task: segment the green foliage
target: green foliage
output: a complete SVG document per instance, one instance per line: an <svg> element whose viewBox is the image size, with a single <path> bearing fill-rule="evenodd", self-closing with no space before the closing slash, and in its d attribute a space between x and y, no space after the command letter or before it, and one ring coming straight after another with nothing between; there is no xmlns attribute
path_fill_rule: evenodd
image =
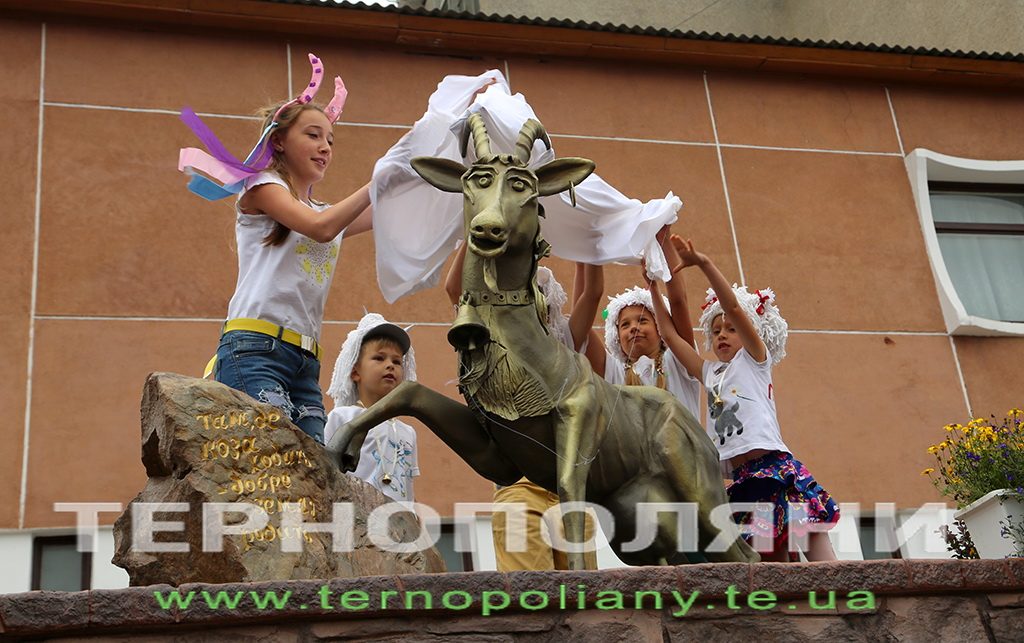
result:
<svg viewBox="0 0 1024 643"><path fill-rule="evenodd" d="M925 469L921 474L927 476L941 493L955 502L960 509L995 489L1009 489L1024 495L1024 411L1015 408L1008 411L1006 418L997 424L994 417L990 421L983 418L972 419L967 425L953 424L946 426L947 438L927 450L936 457L936 466Z"/></svg>
<svg viewBox="0 0 1024 643"><path fill-rule="evenodd" d="M979 555L964 522L960 520L955 520L952 529L947 525L940 526L939 531L946 544L948 550L953 554L953 558L958 559L978 559Z"/></svg>

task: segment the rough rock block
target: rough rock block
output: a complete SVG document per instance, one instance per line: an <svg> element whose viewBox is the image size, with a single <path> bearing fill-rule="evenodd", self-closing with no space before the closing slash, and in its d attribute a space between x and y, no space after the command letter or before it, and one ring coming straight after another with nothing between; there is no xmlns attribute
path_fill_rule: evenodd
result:
<svg viewBox="0 0 1024 643"><path fill-rule="evenodd" d="M372 511L391 502L373 487L338 470L321 446L284 418L279 410L219 383L167 373L152 373L146 381L142 404L142 460L150 480L115 524L115 563L128 571L132 585L240 582L436 572L444 571L443 561L434 548L406 553L389 552L375 544L368 533ZM402 511L383 521L378 542L411 543L421 531L413 513ZM184 503L187 509L150 513L152 545L137 528L133 539L133 521L145 524L144 503ZM311 523L331 523L336 503L353 514L336 533L313 530ZM285 502L295 504L304 526L281 528ZM223 534L204 540L204 525L223 525ZM336 552L331 547L334 538L352 538ZM231 510L219 514L218 503L234 503ZM284 551L286 539L299 551ZM152 551L175 547L181 551Z"/></svg>

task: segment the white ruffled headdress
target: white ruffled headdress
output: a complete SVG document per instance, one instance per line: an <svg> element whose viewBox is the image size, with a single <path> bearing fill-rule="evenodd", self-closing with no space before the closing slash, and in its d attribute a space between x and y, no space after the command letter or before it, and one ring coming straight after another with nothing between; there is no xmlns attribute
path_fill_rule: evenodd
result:
<svg viewBox="0 0 1024 643"><path fill-rule="evenodd" d="M536 283L546 299L548 326L553 337L567 346L573 346L568 322L563 312L564 306L568 299L567 295L563 287L557 280L549 268L541 266L536 271Z"/></svg>
<svg viewBox="0 0 1024 643"><path fill-rule="evenodd" d="M393 325L378 313L368 313L360 321L355 329L350 331L342 347L336 362L330 386L327 392L334 400L336 406L350 406L356 404L359 398L355 382L351 378L351 373L357 362L364 339L374 329L383 324ZM410 345L409 349L403 357L403 380L416 381L414 349Z"/></svg>
<svg viewBox="0 0 1024 643"><path fill-rule="evenodd" d="M772 365L777 365L786 355L785 347L788 335L788 325L775 304L775 293L769 288L758 290L751 294L746 288L733 284L733 290L741 308L752 321L771 358ZM721 304L713 290L709 287L699 322L704 334L706 350L711 351L713 336L711 328L713 320L723 313Z"/></svg>
<svg viewBox="0 0 1024 643"><path fill-rule="evenodd" d="M624 308L635 305L644 306L651 314L656 327L657 321L654 314L652 297L649 290L641 287L633 287L613 297L609 297L610 302L606 309L607 315L605 321L605 345L612 354L624 359L626 354L619 342L617 325L618 317ZM670 309L668 299L662 294L666 309Z"/></svg>

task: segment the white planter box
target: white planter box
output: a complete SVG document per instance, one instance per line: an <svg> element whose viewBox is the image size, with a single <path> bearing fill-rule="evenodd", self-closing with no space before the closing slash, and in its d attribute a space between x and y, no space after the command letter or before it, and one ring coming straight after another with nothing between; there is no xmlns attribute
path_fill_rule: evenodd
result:
<svg viewBox="0 0 1024 643"><path fill-rule="evenodd" d="M1001 521L1006 524L1010 515L1015 523L1024 520L1024 505L1016 494L1007 489L993 490L953 515L965 523L980 557L984 559L1000 559L1014 554L1014 544L1011 538L1001 536Z"/></svg>

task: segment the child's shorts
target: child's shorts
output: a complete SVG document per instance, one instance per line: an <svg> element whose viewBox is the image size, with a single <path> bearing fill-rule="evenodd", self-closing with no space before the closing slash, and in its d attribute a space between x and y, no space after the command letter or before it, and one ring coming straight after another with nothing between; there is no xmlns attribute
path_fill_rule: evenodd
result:
<svg viewBox="0 0 1024 643"><path fill-rule="evenodd" d="M770 522L756 512L736 513L737 524L749 526L748 541L755 535L773 538L775 551L785 551L788 547L789 525L792 524L793 533L801 535L811 531L805 527L809 523L819 523L833 526L839 521L839 508L831 496L811 475L805 466L788 452L774 451L738 466L732 473L733 483L727 490L730 502L766 502L775 504Z"/></svg>

